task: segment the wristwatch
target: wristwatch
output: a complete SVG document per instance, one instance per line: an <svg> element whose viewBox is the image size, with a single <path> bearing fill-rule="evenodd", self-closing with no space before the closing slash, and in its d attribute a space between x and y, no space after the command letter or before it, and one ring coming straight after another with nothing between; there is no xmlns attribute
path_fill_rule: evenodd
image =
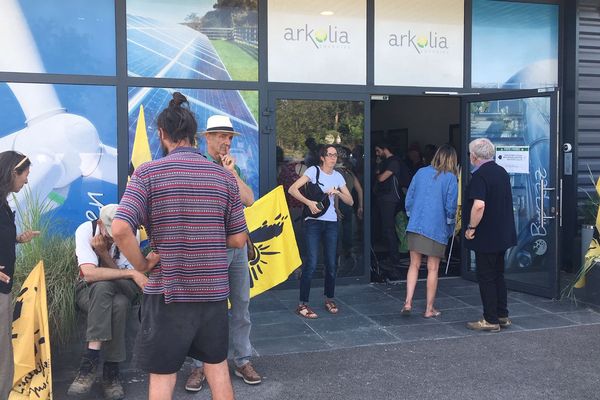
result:
<svg viewBox="0 0 600 400"><path fill-rule="evenodd" d="M476 228L476 227L469 225L467 228L467 230L475 230Z"/></svg>

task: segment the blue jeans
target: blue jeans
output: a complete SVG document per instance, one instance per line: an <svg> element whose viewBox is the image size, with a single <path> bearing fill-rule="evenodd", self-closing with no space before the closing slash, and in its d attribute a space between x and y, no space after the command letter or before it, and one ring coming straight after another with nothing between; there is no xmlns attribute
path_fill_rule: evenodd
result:
<svg viewBox="0 0 600 400"><path fill-rule="evenodd" d="M227 249L229 269L229 277L230 293L229 300L231 304L229 329L233 348L233 359L234 363L237 367L241 367L248 362L252 354L252 347L250 340L251 323L249 310L250 294L250 279L248 263L247 249L245 245L242 249ZM193 367L202 367L203 363L198 360L193 360Z"/></svg>
<svg viewBox="0 0 600 400"><path fill-rule="evenodd" d="M302 267L302 274L300 282L300 302L308 302L312 277L315 271L321 242L323 244L323 248L325 268L325 276L324 295L328 298L334 298L336 271L337 267L336 262L336 258L338 234L338 221L324 221L312 219L307 219L305 222L306 255Z"/></svg>

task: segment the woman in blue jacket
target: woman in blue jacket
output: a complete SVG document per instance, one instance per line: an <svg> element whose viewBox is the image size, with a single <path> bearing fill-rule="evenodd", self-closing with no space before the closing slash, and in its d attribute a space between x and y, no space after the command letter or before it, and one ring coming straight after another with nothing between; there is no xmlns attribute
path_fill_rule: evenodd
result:
<svg viewBox="0 0 600 400"><path fill-rule="evenodd" d="M401 315L410 315L412 308L412 301L418 277L418 273L423 255L427 256L427 299L426 308L423 316L427 318L436 317L441 314L434 306L438 277L438 269L441 260L444 256L447 242L454 231L458 189L457 178L457 156L455 150L449 145L444 145L437 150L430 166L419 169L411 182L406 196L405 205L409 222L406 230L410 255L410 265L407 277L407 292L404 306L401 311Z"/></svg>

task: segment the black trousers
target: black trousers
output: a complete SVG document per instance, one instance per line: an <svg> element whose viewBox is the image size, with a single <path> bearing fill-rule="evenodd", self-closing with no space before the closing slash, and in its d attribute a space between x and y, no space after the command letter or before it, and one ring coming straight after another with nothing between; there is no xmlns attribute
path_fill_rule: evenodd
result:
<svg viewBox="0 0 600 400"><path fill-rule="evenodd" d="M486 321L493 324L499 324L498 318L504 318L508 317L507 300L507 290L504 275L504 257L505 251L497 253L482 253L476 252L476 273L479 285L480 293L483 306L483 315Z"/></svg>
<svg viewBox="0 0 600 400"><path fill-rule="evenodd" d="M395 221L396 210L399 203L398 201L391 201L379 198L377 202L381 217L381 226L383 239L387 246L390 261L395 263L399 261L399 249L398 251L399 242L396 234Z"/></svg>

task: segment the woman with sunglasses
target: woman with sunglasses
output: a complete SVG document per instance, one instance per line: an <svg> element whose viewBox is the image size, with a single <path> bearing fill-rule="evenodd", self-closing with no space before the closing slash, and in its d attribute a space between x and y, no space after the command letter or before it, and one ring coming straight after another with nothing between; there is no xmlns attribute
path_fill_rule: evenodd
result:
<svg viewBox="0 0 600 400"><path fill-rule="evenodd" d="M28 157L14 151L0 152L0 355L0 377L0 399L7 398L12 387L13 377L13 357L11 337L12 318L13 314L11 296L12 282L16 257L15 244L29 242L33 237L38 236L40 232L30 230L17 234L14 213L8 203L8 196L12 193L18 193L27 182L31 163Z"/></svg>
<svg viewBox="0 0 600 400"><path fill-rule="evenodd" d="M325 281L324 290L326 310L335 315L339 310L333 299L335 288L336 268L336 256L338 237L338 220L334 204L336 197L349 206L353 206L353 199L341 174L334 170L338 155L336 147L332 145L324 145L319 150L320 165L308 168L301 177L292 184L288 190L289 194L307 206L312 215L321 214L324 205L320 202L308 199L300 192L300 188L308 182L319 183L321 189L329 198L329 205L323 214L317 217L306 216L304 225L306 242L306 254L303 260L302 271L300 282L300 302L296 311L298 315L311 319L319 317L308 305L311 282L316 267L320 244L323 243L323 250L325 266ZM317 180L317 171L319 175Z"/></svg>

